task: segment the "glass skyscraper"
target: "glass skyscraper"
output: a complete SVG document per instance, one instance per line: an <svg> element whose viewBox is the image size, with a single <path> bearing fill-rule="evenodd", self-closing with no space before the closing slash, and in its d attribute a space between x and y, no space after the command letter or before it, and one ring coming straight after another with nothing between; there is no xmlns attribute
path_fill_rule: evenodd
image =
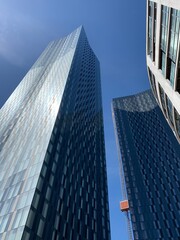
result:
<svg viewBox="0 0 180 240"><path fill-rule="evenodd" d="M0 239L13 240L23 239L28 240L40 239L47 240L53 239L84 240L110 239L110 233L107 182L105 156L100 77L100 68L99 63L89 44L83 28L80 27L69 35L59 40L50 43L0 110Z"/></svg>
<svg viewBox="0 0 180 240"><path fill-rule="evenodd" d="M131 96L113 99L112 107L113 109L113 116L119 156L122 186L124 200L128 200L134 238L140 240L157 240L161 239L166 240L176 240L180 239L180 147L174 135L168 125L150 90Z"/></svg>

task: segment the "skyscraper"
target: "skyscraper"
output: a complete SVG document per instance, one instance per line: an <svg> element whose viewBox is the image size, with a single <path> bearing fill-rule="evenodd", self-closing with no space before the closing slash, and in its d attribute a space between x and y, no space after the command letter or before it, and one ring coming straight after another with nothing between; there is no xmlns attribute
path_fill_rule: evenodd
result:
<svg viewBox="0 0 180 240"><path fill-rule="evenodd" d="M73 239L110 239L110 234L107 183L104 141L101 95L100 72L99 62L89 45L84 28L80 27L69 35L59 40L51 42L0 110L0 218L0 239L26 240L30 239Z"/></svg>
<svg viewBox="0 0 180 240"><path fill-rule="evenodd" d="M172 0L173 1L166 0L160 1L162 0L151 1L147 0L147 19L146 46L147 64L149 77L153 93L163 113L174 133L180 144L180 36L180 1Z"/></svg>
<svg viewBox="0 0 180 240"><path fill-rule="evenodd" d="M179 144L174 136L165 119L150 90L131 96L113 99L112 107L113 109L113 117L118 148L121 173L121 178L123 194L123 200L128 200L131 218L134 239L153 240L161 239L165 240L174 239L180 239L180 148ZM128 205L122 204L123 210L128 210ZM121 203L127 203L125 201Z"/></svg>

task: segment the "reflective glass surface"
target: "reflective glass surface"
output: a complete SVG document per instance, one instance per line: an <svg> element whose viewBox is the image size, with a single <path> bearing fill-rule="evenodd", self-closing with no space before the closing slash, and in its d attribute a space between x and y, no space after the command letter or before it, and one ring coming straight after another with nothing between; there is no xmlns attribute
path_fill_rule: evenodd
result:
<svg viewBox="0 0 180 240"><path fill-rule="evenodd" d="M171 10L171 14L170 18L171 16L170 31L170 38L169 42L170 40L169 47L169 55L171 59L175 62L176 62L177 53L178 43L179 36L180 24L180 11L175 9L173 9Z"/></svg>
<svg viewBox="0 0 180 240"><path fill-rule="evenodd" d="M176 109L175 110L175 120L177 132L179 137L180 137L180 116Z"/></svg>
<svg viewBox="0 0 180 240"><path fill-rule="evenodd" d="M90 47L84 31L82 26L69 35L59 40L51 42L9 98L0 111L0 137L0 239L26 240L31 239L110 239L110 232L107 191L107 184L102 113L100 74L99 62Z"/></svg>
<svg viewBox="0 0 180 240"><path fill-rule="evenodd" d="M156 84L155 76L154 75L148 67L149 78L151 85L152 90L157 101L158 101L158 97L157 93Z"/></svg>
<svg viewBox="0 0 180 240"><path fill-rule="evenodd" d="M166 6L162 5L161 14L161 49L166 53L167 44L168 28L168 23L169 13L170 9Z"/></svg>
<svg viewBox="0 0 180 240"><path fill-rule="evenodd" d="M155 49L156 37L156 21L157 11L156 13L157 9L157 4L151 1L149 1L148 4L148 56L149 54L153 62L155 59L155 53L156 47Z"/></svg>
<svg viewBox="0 0 180 240"><path fill-rule="evenodd" d="M159 88L160 98L163 110L166 115L166 103L165 94L163 89L160 84L158 84Z"/></svg>
<svg viewBox="0 0 180 240"><path fill-rule="evenodd" d="M172 103L168 97L166 96L167 107L168 117L171 123L172 125L173 123L173 108Z"/></svg>
<svg viewBox="0 0 180 240"><path fill-rule="evenodd" d="M180 165L180 147L155 100L150 90L142 93L132 96L113 99L113 112L117 142L121 155L119 159L123 170L124 177L127 195L129 202L133 229L134 239L152 240L159 239L167 240L172 239L180 239L180 219L179 215L180 209L180 177L179 173Z"/></svg>

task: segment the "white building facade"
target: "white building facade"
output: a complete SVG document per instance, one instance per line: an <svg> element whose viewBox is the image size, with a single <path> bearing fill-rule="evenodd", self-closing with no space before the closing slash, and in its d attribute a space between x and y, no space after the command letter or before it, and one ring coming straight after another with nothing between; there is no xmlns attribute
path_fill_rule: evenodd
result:
<svg viewBox="0 0 180 240"><path fill-rule="evenodd" d="M163 113L174 133L180 144L180 1L176 0L152 0L154 1L147 0L146 42L146 56L148 72L149 77L152 89L155 97L161 108Z"/></svg>

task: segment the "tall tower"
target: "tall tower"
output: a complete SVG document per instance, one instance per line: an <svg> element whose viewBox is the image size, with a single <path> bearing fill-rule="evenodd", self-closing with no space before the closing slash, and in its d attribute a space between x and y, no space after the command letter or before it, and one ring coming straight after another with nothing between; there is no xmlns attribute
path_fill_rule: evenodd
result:
<svg viewBox="0 0 180 240"><path fill-rule="evenodd" d="M166 119L173 131L180 144L180 1L174 0L168 1L170 0L147 0L147 19L146 23L147 25L146 30L146 49L147 63L149 78L154 95Z"/></svg>
<svg viewBox="0 0 180 240"><path fill-rule="evenodd" d="M155 100L151 91L146 91L136 95L113 99L112 108L113 106L113 117L121 170L121 178L123 189L123 193L122 210L130 210L134 239L152 240L161 239L165 240L174 239L180 239L180 233L179 229L180 225L180 147ZM127 203L127 199L129 203L129 208Z"/></svg>
<svg viewBox="0 0 180 240"><path fill-rule="evenodd" d="M105 156L100 77L100 68L99 63L89 44L83 28L80 27L73 32L60 40L51 42L44 51L9 98L0 111L0 221L0 239L26 239L41 239L45 240L56 239L76 240L85 239L110 239L110 233L107 182Z"/></svg>

